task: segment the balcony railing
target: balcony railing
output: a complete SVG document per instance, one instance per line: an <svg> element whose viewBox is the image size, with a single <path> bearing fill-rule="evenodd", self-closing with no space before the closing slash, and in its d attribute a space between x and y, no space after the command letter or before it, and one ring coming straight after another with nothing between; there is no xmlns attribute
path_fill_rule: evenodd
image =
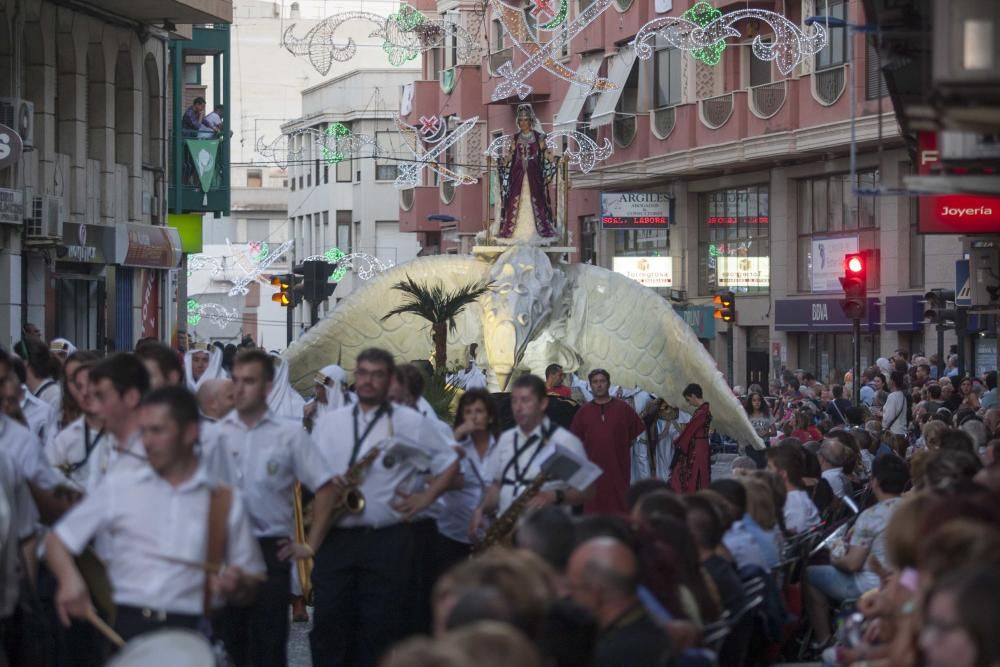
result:
<svg viewBox="0 0 1000 667"><path fill-rule="evenodd" d="M654 135L660 139L664 139L668 137L674 129L676 122L676 106L672 106L653 110L653 122L651 126Z"/></svg>
<svg viewBox="0 0 1000 667"><path fill-rule="evenodd" d="M786 81L783 80L748 88L750 93L748 97L750 111L759 118L766 119L771 117L778 113L785 101L787 96Z"/></svg>
<svg viewBox="0 0 1000 667"><path fill-rule="evenodd" d="M613 122L613 135L615 142L618 146L623 148L629 146L635 138L637 125L636 121L636 117L633 113L621 112L616 112Z"/></svg>
<svg viewBox="0 0 1000 667"><path fill-rule="evenodd" d="M812 77L812 85L814 98L822 104L828 106L834 104L844 92L846 81L846 64L826 69L815 72Z"/></svg>
<svg viewBox="0 0 1000 667"><path fill-rule="evenodd" d="M503 64L507 62L511 62L513 58L513 47L509 47L493 52L489 55L489 62L490 72L492 75L496 75Z"/></svg>
<svg viewBox="0 0 1000 667"><path fill-rule="evenodd" d="M699 110L702 123L711 129L717 129L723 126L728 121L732 114L734 109L734 97L733 93L728 93L718 96L699 100Z"/></svg>
<svg viewBox="0 0 1000 667"><path fill-rule="evenodd" d="M454 181L450 180L442 180L440 184L440 194L442 203L447 204L451 204L455 197L456 191L456 185Z"/></svg>

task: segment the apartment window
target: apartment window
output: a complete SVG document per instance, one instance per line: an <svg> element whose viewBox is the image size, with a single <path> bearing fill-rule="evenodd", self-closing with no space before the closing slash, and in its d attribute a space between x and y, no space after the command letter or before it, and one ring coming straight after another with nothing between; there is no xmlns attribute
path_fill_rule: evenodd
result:
<svg viewBox="0 0 1000 667"><path fill-rule="evenodd" d="M306 175L306 186L311 188L312 184L312 172L313 171L309 170Z"/></svg>
<svg viewBox="0 0 1000 667"><path fill-rule="evenodd" d="M599 261L598 257L597 244L599 224L597 216L588 216L581 219L581 262L597 265Z"/></svg>
<svg viewBox="0 0 1000 667"><path fill-rule="evenodd" d="M344 159L336 163L336 182L351 182L353 171L352 160L349 156Z"/></svg>
<svg viewBox="0 0 1000 667"><path fill-rule="evenodd" d="M870 35L866 37L865 64L865 91L866 99L872 100L889 95L887 85L880 66L881 62L876 42L877 35Z"/></svg>
<svg viewBox="0 0 1000 667"><path fill-rule="evenodd" d="M444 66L444 49L441 47L436 47L429 50L430 58L430 70L429 72L430 80L440 80L440 74Z"/></svg>
<svg viewBox="0 0 1000 667"><path fill-rule="evenodd" d="M324 165L323 168L323 183L328 185L329 181L329 165Z"/></svg>
<svg viewBox="0 0 1000 667"><path fill-rule="evenodd" d="M329 223L329 211L322 211L322 231L320 244L322 253L329 249L332 239L330 234Z"/></svg>
<svg viewBox="0 0 1000 667"><path fill-rule="evenodd" d="M815 68L819 70L840 66L846 63L848 32L844 26L827 26L828 38L827 46L816 55ZM847 3L843 0L827 0L824 15L847 21Z"/></svg>
<svg viewBox="0 0 1000 667"><path fill-rule="evenodd" d="M337 247L345 253L351 253L351 240L352 210L338 210L336 213L336 239Z"/></svg>
<svg viewBox="0 0 1000 667"><path fill-rule="evenodd" d="M616 106L613 127L613 132L616 143L623 147L628 146L634 139L636 132L636 114L638 106L638 96L639 70L638 63L634 62Z"/></svg>
<svg viewBox="0 0 1000 667"><path fill-rule="evenodd" d="M491 49L493 53L501 50L504 48L505 34L502 22L498 18L491 21Z"/></svg>
<svg viewBox="0 0 1000 667"><path fill-rule="evenodd" d="M444 38L445 51L444 56L444 66L446 69L454 67L459 64L457 55L458 47L458 40L457 33L451 29L447 29ZM442 15L442 18L445 23L458 26L459 18L458 12L449 11Z"/></svg>
<svg viewBox="0 0 1000 667"><path fill-rule="evenodd" d="M258 169L248 169L246 187L249 188L263 188L263 181L262 170Z"/></svg>
<svg viewBox="0 0 1000 667"><path fill-rule="evenodd" d="M314 166L315 180L317 187L320 183L320 159L316 158L314 162Z"/></svg>
<svg viewBox="0 0 1000 667"><path fill-rule="evenodd" d="M727 290L745 294L766 294L769 290L770 275L769 266L770 253L769 232L769 189L765 184L703 193L699 194L699 252L698 256L700 293L706 295L719 290Z"/></svg>
<svg viewBox="0 0 1000 667"><path fill-rule="evenodd" d="M185 84L194 85L199 85L201 82L201 64L195 63L185 63L184 68L184 80Z"/></svg>
<svg viewBox="0 0 1000 667"><path fill-rule="evenodd" d="M828 175L799 181L797 185L798 250L798 288L803 291L839 291L839 283L835 278L842 273L842 265L837 258L848 252L871 250L878 247L878 231L877 200L873 194L856 194L855 190L870 193L879 185L879 170L858 171L853 185L849 174ZM878 262L869 262L868 286L873 289L879 288Z"/></svg>
<svg viewBox="0 0 1000 667"><path fill-rule="evenodd" d="M399 133L386 131L376 132L376 141L378 146L383 147L391 147L390 154L386 157L378 156L376 159L376 174L375 176L377 181L391 181L396 179L398 174L398 164L396 161L397 153L394 146L394 139Z"/></svg>
<svg viewBox="0 0 1000 667"><path fill-rule="evenodd" d="M744 51L749 59L749 87L764 85L772 82L771 62L763 60L754 55L751 47L747 47ZM768 44L774 40L770 37L766 37L761 40Z"/></svg>
<svg viewBox="0 0 1000 667"><path fill-rule="evenodd" d="M679 49L668 47L661 37L657 37L658 47L654 57L654 108L668 107L680 104L682 95L681 88L681 65L684 55Z"/></svg>

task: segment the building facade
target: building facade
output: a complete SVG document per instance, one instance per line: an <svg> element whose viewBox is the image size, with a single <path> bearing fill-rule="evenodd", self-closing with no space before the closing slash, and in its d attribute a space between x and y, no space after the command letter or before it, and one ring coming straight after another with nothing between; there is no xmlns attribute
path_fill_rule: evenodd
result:
<svg viewBox="0 0 1000 667"><path fill-rule="evenodd" d="M167 226L169 40L191 36L191 24L231 21L230 3L197 0L67 3L11 0L0 4L0 123L15 130L24 149L18 160L0 169L0 190L4 203L0 229L0 344L7 346L19 339L25 323L36 324L45 338L66 337L83 349L130 349L141 336L165 337L172 327L168 273L181 263L179 234Z"/></svg>
<svg viewBox="0 0 1000 667"><path fill-rule="evenodd" d="M563 49L560 62L571 70L589 69L613 80L614 89L593 93L540 70L530 78L531 96L490 101L504 62L520 65L526 58L493 15L445 2L424 9L485 27L490 51L478 62L452 65L460 75L448 74L447 53L429 53L424 62L423 80L415 83L413 116L440 111L461 120L475 115L485 120L484 137L513 132L515 107L529 102L544 128L574 128L613 146L613 155L586 174L571 171L564 240L576 250L570 261L585 261L630 274L672 300L735 384L760 383L766 387L782 369L807 369L826 381L839 381L851 364L851 324L840 310L843 253L861 251L869 257L868 319L863 326L862 365L901 348L932 353L936 347L936 332L923 322L923 294L932 287L954 287L956 263L962 252L958 236L918 236L919 205L902 191L905 178L915 170L897 124L881 73L876 50L862 32L850 32L837 22L866 23L860 0L800 1L783 5L784 14L797 25L825 11L830 17L828 46L786 75L752 54L752 38L773 39L765 21L740 21L741 39L730 39L715 66L657 41L652 59L638 59L631 43L640 27L657 16L682 14L695 3L684 0L654 4L617 1ZM442 245L444 251L462 251L491 218L495 187L485 159L479 186L460 186L449 203L447 189L427 182L402 200L401 224L432 241L451 231L427 220L428 213L448 213L457 220L458 243ZM601 195L636 192L667 197L670 204L669 224L645 229L617 229L603 220ZM726 290L736 294L736 322L727 324L713 320L712 295ZM591 3L570 1L570 20ZM741 3L714 3L720 11L742 8ZM525 8L529 30L534 25L530 7Z"/></svg>

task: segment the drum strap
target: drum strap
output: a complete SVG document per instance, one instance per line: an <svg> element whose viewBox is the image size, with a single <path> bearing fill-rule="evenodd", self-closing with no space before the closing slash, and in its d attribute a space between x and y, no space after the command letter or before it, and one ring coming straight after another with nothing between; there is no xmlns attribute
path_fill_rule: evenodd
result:
<svg viewBox="0 0 1000 667"><path fill-rule="evenodd" d="M211 490L208 516L206 562L213 564L220 564L225 562L226 543L228 534L228 522L232 501L232 490L226 486L219 486ZM208 616L211 610L210 575L206 574L204 588L204 596L203 607L205 615Z"/></svg>

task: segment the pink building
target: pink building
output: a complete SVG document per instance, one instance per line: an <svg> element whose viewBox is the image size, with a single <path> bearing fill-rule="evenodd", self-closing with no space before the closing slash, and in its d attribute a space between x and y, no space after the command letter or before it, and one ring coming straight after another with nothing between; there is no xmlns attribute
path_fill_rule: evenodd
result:
<svg viewBox="0 0 1000 667"><path fill-rule="evenodd" d="M771 27L756 18L736 23L742 38L729 40L718 64L710 65L658 41L651 59L639 60L630 44L643 24L659 16L676 16L690 9L693 0L617 0L564 49L562 62L574 71L584 67L612 79L617 89L592 94L541 69L530 78L531 96L491 101L501 63L521 64L527 56L510 42L488 4L485 16L475 6L423 0L418 8L460 23L490 45L480 62L458 62L455 48L436 49L424 57L423 80L416 82L408 123L432 114L484 120L479 137L446 157L446 164L486 165L483 149L493 135L513 132L516 105L529 102L547 130L570 127L613 144L614 154L588 174L572 173L566 241L577 249L569 261L586 261L627 273L672 299L735 384L769 383L782 368L811 370L824 382L839 380L850 365L850 323L839 310L842 252L863 251L871 256L868 295L874 299L864 326L863 365L900 347L924 351L924 326L917 302L927 288L950 286L960 247L956 237L918 237L916 200L893 195L911 168L881 73L873 38L837 25L866 23L861 0L750 2L750 7L776 11L801 27L808 16L829 15L828 45L783 76L776 65L753 56L752 38L770 39ZM481 167L478 185L454 187L429 180L401 197L400 231L417 231L427 252L468 252L492 213L490 179ZM669 228L602 229L601 193L661 193L673 198ZM715 324L710 304L713 293L734 291L737 301L736 325ZM712 2L722 13L748 8L748 2ZM596 0L570 0L569 21ZM529 27L537 23L532 4L524 5ZM454 217L454 222L429 221L431 215ZM852 140L855 150L853 180L849 156ZM634 272L650 271L649 282ZM936 337L928 331L928 348Z"/></svg>

